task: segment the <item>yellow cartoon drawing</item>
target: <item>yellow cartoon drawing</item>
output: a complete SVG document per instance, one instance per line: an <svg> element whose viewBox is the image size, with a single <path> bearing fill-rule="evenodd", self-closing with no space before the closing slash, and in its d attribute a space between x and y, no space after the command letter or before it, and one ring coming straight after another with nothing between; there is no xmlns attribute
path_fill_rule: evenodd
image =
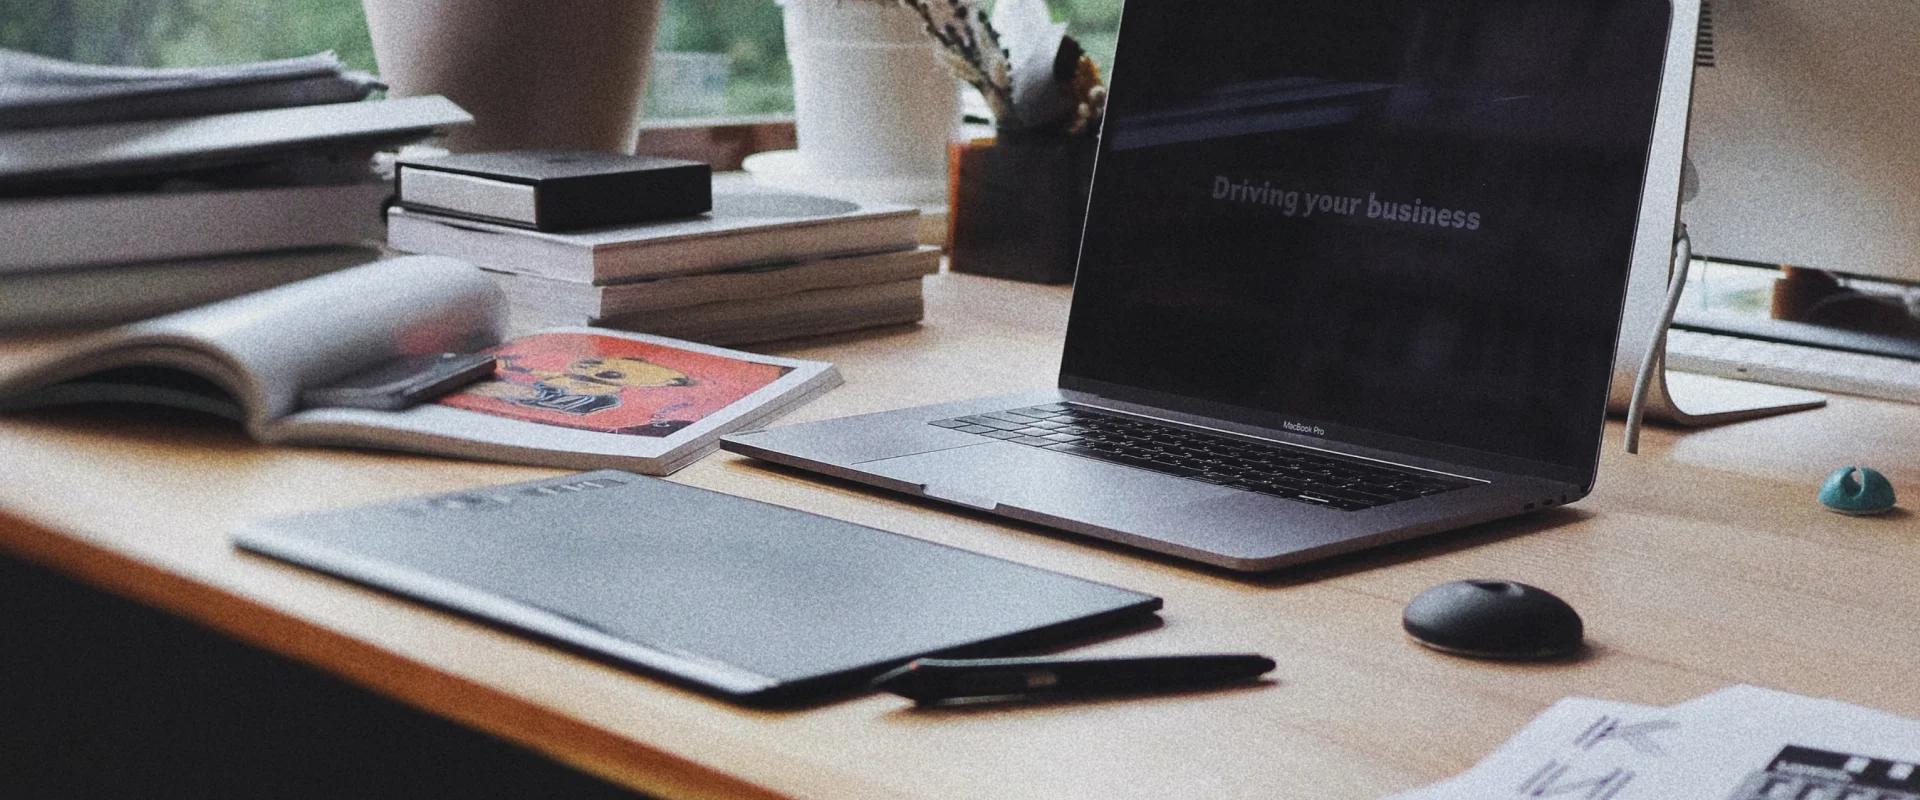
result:
<svg viewBox="0 0 1920 800"><path fill-rule="evenodd" d="M530 407L579 415L588 414L620 406L620 391L630 388L654 388L688 386L694 381L682 372L641 359L629 357L592 357L575 360L562 372L549 372L520 366L511 355L501 357L499 370L503 378L472 387L475 393ZM512 376L532 377L532 384L517 382Z"/></svg>

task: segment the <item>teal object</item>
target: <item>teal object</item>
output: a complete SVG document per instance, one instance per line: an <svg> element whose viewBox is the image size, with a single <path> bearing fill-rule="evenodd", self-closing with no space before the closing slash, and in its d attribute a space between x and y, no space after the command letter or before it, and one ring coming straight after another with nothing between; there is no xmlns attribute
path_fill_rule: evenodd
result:
<svg viewBox="0 0 1920 800"><path fill-rule="evenodd" d="M1819 493L1819 501L1830 510L1849 515L1869 515L1883 513L1893 508L1896 501L1894 489L1885 476L1871 468L1848 466L1837 469L1826 479Z"/></svg>

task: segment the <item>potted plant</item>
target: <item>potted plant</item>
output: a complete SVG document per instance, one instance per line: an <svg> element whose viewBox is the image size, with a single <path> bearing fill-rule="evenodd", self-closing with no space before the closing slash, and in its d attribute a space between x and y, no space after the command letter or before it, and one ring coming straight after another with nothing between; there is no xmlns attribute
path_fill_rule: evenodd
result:
<svg viewBox="0 0 1920 800"><path fill-rule="evenodd" d="M1036 282L1068 283L1073 277L1106 87L1093 61L1051 16L1042 0L1001 0L997 8L998 27L976 0L897 0L922 18L924 31L938 43L955 74L978 89L994 115L995 136L952 145L948 242L951 269Z"/></svg>
<svg viewBox="0 0 1920 800"><path fill-rule="evenodd" d="M457 151L544 147L633 152L660 0L363 0L379 70L394 95L443 94L474 115L475 125L450 133L446 146Z"/></svg>
<svg viewBox="0 0 1920 800"><path fill-rule="evenodd" d="M782 8L787 55L792 66L797 150L750 157L746 169L774 183L822 190L859 199L929 205L946 200L946 150L959 124L959 87L924 34L921 18L894 0L778 0Z"/></svg>

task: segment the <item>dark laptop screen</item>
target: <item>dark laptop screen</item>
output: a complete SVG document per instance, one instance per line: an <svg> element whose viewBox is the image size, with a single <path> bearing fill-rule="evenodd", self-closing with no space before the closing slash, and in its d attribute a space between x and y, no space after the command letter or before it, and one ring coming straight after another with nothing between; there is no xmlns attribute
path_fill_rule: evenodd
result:
<svg viewBox="0 0 1920 800"><path fill-rule="evenodd" d="M1265 426L1365 439L1369 433L1407 437L1586 470L1592 468L1655 114L1670 12L1667 2L1643 0L1131 0L1126 7L1063 366L1063 385L1086 389L1089 381Z"/></svg>

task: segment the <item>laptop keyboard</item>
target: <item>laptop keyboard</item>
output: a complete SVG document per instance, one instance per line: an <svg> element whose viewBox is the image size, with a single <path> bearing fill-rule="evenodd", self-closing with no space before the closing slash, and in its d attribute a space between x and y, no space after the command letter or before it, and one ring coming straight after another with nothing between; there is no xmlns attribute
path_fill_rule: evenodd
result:
<svg viewBox="0 0 1920 800"><path fill-rule="evenodd" d="M1312 450L1232 438L1069 404L1050 404L936 421L930 425L1001 440L1145 469L1166 474L1345 511L1355 511L1475 485L1473 481L1319 453Z"/></svg>

